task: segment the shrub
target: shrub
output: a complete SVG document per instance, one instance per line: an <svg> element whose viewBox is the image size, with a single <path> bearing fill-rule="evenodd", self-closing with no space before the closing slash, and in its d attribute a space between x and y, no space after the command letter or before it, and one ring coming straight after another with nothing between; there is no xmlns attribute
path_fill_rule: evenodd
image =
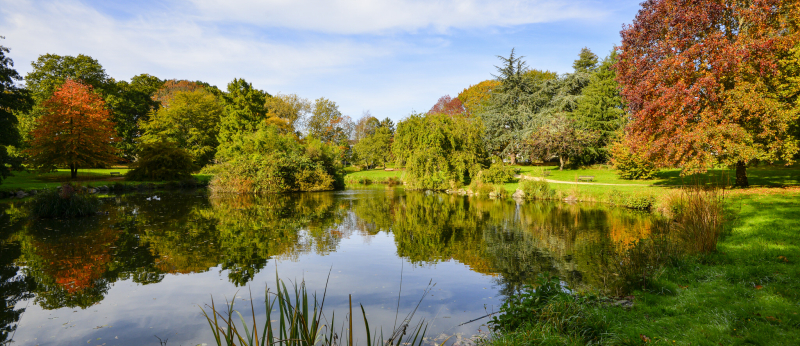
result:
<svg viewBox="0 0 800 346"><path fill-rule="evenodd" d="M508 198L509 194L507 190L502 186L495 186L493 190L494 196L496 198L502 199L504 198Z"/></svg>
<svg viewBox="0 0 800 346"><path fill-rule="evenodd" d="M490 184L478 182L479 181L475 180L468 186L469 190L478 195L488 195L489 193L494 191L494 186Z"/></svg>
<svg viewBox="0 0 800 346"><path fill-rule="evenodd" d="M617 142L612 144L609 150L611 155L611 162L618 171L618 175L623 179L630 180L642 180L653 179L658 172L658 167L654 164L652 160L639 153L632 152L627 144L623 142Z"/></svg>
<svg viewBox="0 0 800 346"><path fill-rule="evenodd" d="M141 181L167 181L186 180L191 178L191 174L196 168L193 163L191 155L185 150L177 147L173 142L156 142L158 143L141 144L138 160L132 164L133 169L126 174L126 180Z"/></svg>
<svg viewBox="0 0 800 346"><path fill-rule="evenodd" d="M503 164L501 160L498 160L498 162L493 163L490 167L479 172L477 176L477 180L483 183L494 184L503 184L511 181L514 177L514 172L512 168L508 166Z"/></svg>
<svg viewBox="0 0 800 346"><path fill-rule="evenodd" d="M229 146L227 160L211 170L217 172L210 184L211 191L227 193L276 193L294 191L318 191L331 190L343 187L344 181L341 166L337 163L340 152L339 148L322 142L313 138L308 138L301 144L293 135L280 133L275 127L267 126L251 134L241 136L239 143Z"/></svg>
<svg viewBox="0 0 800 346"><path fill-rule="evenodd" d="M61 186L60 190L47 190L35 195L29 202L30 215L34 217L45 218L74 217L82 217L96 214L101 203L97 197L85 192L85 190L68 183Z"/></svg>
<svg viewBox="0 0 800 346"><path fill-rule="evenodd" d="M550 199L554 198L555 194L554 190L550 188L549 183L543 180L537 180L527 179L521 181L520 188L524 193L526 199Z"/></svg>

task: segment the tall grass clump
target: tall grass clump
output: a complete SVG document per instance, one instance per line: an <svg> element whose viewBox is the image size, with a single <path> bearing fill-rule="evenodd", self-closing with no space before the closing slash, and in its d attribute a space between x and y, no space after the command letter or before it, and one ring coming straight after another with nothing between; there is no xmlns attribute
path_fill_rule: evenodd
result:
<svg viewBox="0 0 800 346"><path fill-rule="evenodd" d="M553 199L555 196L555 192L550 186L548 182L543 179L536 180L530 179L521 180L520 187L524 193L526 199Z"/></svg>
<svg viewBox="0 0 800 346"><path fill-rule="evenodd" d="M100 206L100 200L80 187L67 183L61 186L60 190L47 190L34 196L29 202L30 216L41 218L80 217L96 214Z"/></svg>
<svg viewBox="0 0 800 346"><path fill-rule="evenodd" d="M345 322L339 330L335 329L335 312L328 321L323 312L327 287L320 299L315 293L309 293L304 281L292 283L290 291L284 282L276 277L277 289L273 292L268 286L265 301L266 320L260 328L255 317L255 309L251 298L250 314L247 318L234 308L234 300L227 302L225 310L217 310L213 298L209 310L201 309L212 331L217 346L253 346L257 345L300 346L313 346L318 345L329 346L354 346L353 329L353 314L352 297L350 297L349 312L345 317ZM395 345L422 346L427 326L423 319L412 324L413 316L424 298L434 286L429 284L417 305L392 332L386 340L382 331L371 332L365 309L360 305L361 314L365 325L367 346L387 346ZM277 316L273 316L273 310L277 310Z"/></svg>
<svg viewBox="0 0 800 346"><path fill-rule="evenodd" d="M593 313L593 299L570 294L557 277L548 277L540 275L536 287L526 286L516 295L509 296L500 308L500 315L493 317L488 326L497 334L490 343L494 345L515 344L520 340L524 344L575 344L598 343L607 330L608 324Z"/></svg>
<svg viewBox="0 0 800 346"><path fill-rule="evenodd" d="M670 232L677 234L681 239L685 249L692 253L706 253L716 251L718 241L723 232L723 226L725 217L724 210L724 204L725 194L723 190L716 188L705 188L698 185L683 189L678 197L672 200L669 207L669 217L671 222L662 226L669 228Z"/></svg>

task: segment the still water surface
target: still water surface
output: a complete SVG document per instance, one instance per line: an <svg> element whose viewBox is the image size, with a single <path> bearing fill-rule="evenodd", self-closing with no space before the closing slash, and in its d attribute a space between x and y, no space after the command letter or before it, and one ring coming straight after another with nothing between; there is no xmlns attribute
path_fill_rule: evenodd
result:
<svg viewBox="0 0 800 346"><path fill-rule="evenodd" d="M276 274L284 280L304 280L311 291L322 293L330 273L326 302L326 315L335 310L338 330L346 312L348 295L352 295L355 307L362 303L373 327L382 325L385 333L392 329L400 296L400 318L414 307L430 281L436 284L431 295L425 298L416 315L430 322L428 334L432 340L442 335L469 336L486 329L487 318L462 326L458 325L497 310L506 296L543 273L559 276L571 288L581 290L603 289L611 272L603 255L607 249L648 235L651 221L648 215L599 205L501 201L388 189L369 189L334 192L260 196L210 196L205 190L106 196L103 210L107 215L75 220L28 220L20 203L0 203L0 292L5 302L0 302L0 345L12 338L17 345L159 345L155 335L173 345L213 344L211 332L199 308L214 301L234 300L240 309L249 311L250 294L256 304L256 318L264 322L263 302L267 285L274 287ZM357 336L363 328L360 323L354 323Z"/></svg>

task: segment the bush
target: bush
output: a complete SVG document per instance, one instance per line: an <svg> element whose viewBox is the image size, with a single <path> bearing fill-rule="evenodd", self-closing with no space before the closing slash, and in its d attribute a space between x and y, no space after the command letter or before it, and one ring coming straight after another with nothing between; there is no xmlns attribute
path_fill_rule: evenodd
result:
<svg viewBox="0 0 800 346"><path fill-rule="evenodd" d="M658 171L658 166L650 159L639 153L632 152L628 144L624 142L616 142L610 146L611 162L618 171L620 178L628 180L641 180L654 179Z"/></svg>
<svg viewBox="0 0 800 346"><path fill-rule="evenodd" d="M126 174L126 180L139 181L169 181L186 180L191 178L191 174L196 168L193 163L191 155L185 150L177 147L173 142L159 142L155 143L141 144L138 160L132 164L133 169Z"/></svg>
<svg viewBox="0 0 800 346"><path fill-rule="evenodd" d="M313 138L308 138L301 144L293 135L280 133L275 127L267 126L254 133L240 137L240 142L229 147L227 161L209 170L216 173L210 184L211 191L227 193L276 193L294 191L318 191L333 190L344 186L343 172L338 162L340 152L339 148L322 142Z"/></svg>
<svg viewBox="0 0 800 346"><path fill-rule="evenodd" d="M525 199L551 199L555 197L555 191L549 187L549 183L543 180L537 180L527 179L521 181L520 187L525 195Z"/></svg>
<svg viewBox="0 0 800 346"><path fill-rule="evenodd" d="M508 166L503 164L501 160L497 160L499 161L494 163L487 169L482 170L477 174L477 179L479 182L491 184L503 184L511 181L514 177L514 172L512 168Z"/></svg>
<svg viewBox="0 0 800 346"><path fill-rule="evenodd" d="M100 206L100 202L98 198L86 192L81 188L68 183L61 186L61 190L47 190L34 196L29 202L29 208L31 217L48 218L71 217L82 217L96 214Z"/></svg>

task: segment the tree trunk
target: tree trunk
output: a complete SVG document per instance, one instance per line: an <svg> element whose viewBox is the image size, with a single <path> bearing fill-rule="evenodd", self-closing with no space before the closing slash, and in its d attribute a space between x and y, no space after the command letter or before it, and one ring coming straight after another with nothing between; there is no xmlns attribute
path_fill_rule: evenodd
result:
<svg viewBox="0 0 800 346"><path fill-rule="evenodd" d="M748 187L749 185L748 179L746 173L746 163L743 161L738 161L736 164L736 179L735 186L740 187Z"/></svg>
<svg viewBox="0 0 800 346"><path fill-rule="evenodd" d="M516 155L517 154L514 153L510 154L510 163L511 165L515 165L516 163Z"/></svg>
<svg viewBox="0 0 800 346"><path fill-rule="evenodd" d="M559 170L562 171L564 166L564 161L563 156L559 156L560 167Z"/></svg>
<svg viewBox="0 0 800 346"><path fill-rule="evenodd" d="M69 165L71 176L71 180L75 180L77 177L77 165L75 164L71 164Z"/></svg>

